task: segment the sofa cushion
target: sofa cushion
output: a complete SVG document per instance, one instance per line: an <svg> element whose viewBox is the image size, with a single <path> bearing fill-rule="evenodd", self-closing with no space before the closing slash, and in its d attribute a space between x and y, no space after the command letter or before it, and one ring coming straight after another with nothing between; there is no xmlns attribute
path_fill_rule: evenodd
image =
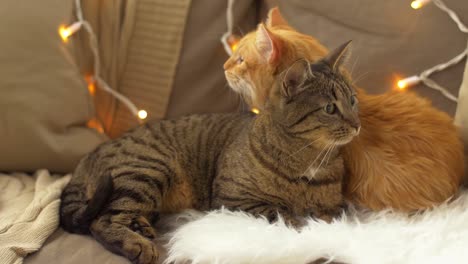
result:
<svg viewBox="0 0 468 264"><path fill-rule="evenodd" d="M285 17L291 25L300 31L315 37L327 47L331 49L348 40L353 40L352 47L352 55L348 64L348 69L352 71L356 84L371 93L380 93L396 88L396 83L399 77L405 77L415 75L439 63L445 62L462 52L466 47L466 34L461 33L449 16L431 3L418 10L413 10L410 6L411 1L382 1L368 0L356 1L322 0L309 1L295 0L288 1L266 0L262 10L264 14L269 7L278 6ZM453 95L458 95L458 90L462 79L464 63L459 64L440 73L434 75L434 80L451 91ZM438 92L422 85L410 88L420 94L431 99L435 106L453 115L457 106ZM449 7L455 11L466 24L468 20L468 0L444 0Z"/></svg>
<svg viewBox="0 0 468 264"><path fill-rule="evenodd" d="M65 45L61 40L57 32L60 24L68 23L73 0L45 0L41 1L27 0L2 0L0 4L0 51L0 150L0 171L34 171L41 168L46 168L54 172L70 172L82 156L104 140L104 136L86 126L87 121L93 116L93 106L85 83L79 73Z"/></svg>

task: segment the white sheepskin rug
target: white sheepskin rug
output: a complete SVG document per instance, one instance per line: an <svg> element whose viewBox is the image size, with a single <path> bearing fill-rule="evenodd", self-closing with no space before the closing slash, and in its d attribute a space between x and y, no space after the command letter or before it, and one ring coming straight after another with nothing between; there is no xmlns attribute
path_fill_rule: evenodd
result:
<svg viewBox="0 0 468 264"><path fill-rule="evenodd" d="M330 224L309 220L308 225L300 230L289 228L283 223L270 224L264 219L255 218L244 213L221 210L204 214L189 212L180 217L192 218L192 220L178 228L171 236L167 262L184 263L269 263L309 263L321 258L327 259L334 262L358 264L415 263L468 263L468 191L464 191L460 198L451 203L417 215L407 216L390 212L366 213L354 211Z"/></svg>

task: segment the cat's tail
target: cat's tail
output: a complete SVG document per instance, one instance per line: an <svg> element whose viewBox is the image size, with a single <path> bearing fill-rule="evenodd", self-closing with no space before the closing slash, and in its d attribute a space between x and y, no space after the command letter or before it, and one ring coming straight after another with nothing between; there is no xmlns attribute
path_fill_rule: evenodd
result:
<svg viewBox="0 0 468 264"><path fill-rule="evenodd" d="M86 191L86 187L82 184L75 183L71 182L64 190L61 196L60 215L60 225L67 231L73 233L87 234L90 233L89 228L91 223L97 216L112 194L113 188L113 184L112 177L108 174L100 178L95 193L89 201L87 198Z"/></svg>

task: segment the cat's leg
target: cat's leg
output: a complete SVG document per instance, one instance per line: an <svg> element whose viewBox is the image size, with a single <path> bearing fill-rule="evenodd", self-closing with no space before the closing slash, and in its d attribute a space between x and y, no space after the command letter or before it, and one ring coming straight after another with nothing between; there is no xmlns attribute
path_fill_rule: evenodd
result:
<svg viewBox="0 0 468 264"><path fill-rule="evenodd" d="M132 229L136 223L139 225L142 221L146 225L148 222L145 217L132 212L123 212L116 214L106 214L101 216L92 223L91 228L92 235L108 249L116 254L123 255L134 263L141 264L152 264L157 262L159 255L157 247L150 239L155 237L156 233L152 227L145 227L143 234L136 232Z"/></svg>
<svg viewBox="0 0 468 264"><path fill-rule="evenodd" d="M301 218L296 216L289 210L287 206L276 205L264 200L262 200L240 196L236 196L232 191L229 195L219 195L214 198L213 203L213 207L218 208L223 206L231 210L240 210L248 213L254 216L259 217L265 217L270 223L274 223L278 221L279 217L283 219L286 224L294 227L298 227L302 226L304 222Z"/></svg>
<svg viewBox="0 0 468 264"><path fill-rule="evenodd" d="M266 216L270 223L274 223L278 221L280 216L286 224L293 227L298 228L304 226L306 222L304 218L293 214L289 212L289 210L282 208L284 209L279 209L273 206L262 212L258 215L262 215Z"/></svg>
<svg viewBox="0 0 468 264"><path fill-rule="evenodd" d="M322 201L316 203L309 211L309 216L313 218L322 220L328 223L332 222L333 220L338 218L342 216L347 210L347 205L341 193L336 192L329 197L329 198Z"/></svg>
<svg viewBox="0 0 468 264"><path fill-rule="evenodd" d="M105 246L115 253L122 255L134 262L140 264L155 263L159 255L156 245L151 240L157 236L152 224L161 209L164 195L170 188L170 180L167 179L167 174L156 171L142 170L138 172L124 172L114 175L113 179L114 185L114 189L108 205L102 212L100 216L92 223L90 229L93 236Z"/></svg>
<svg viewBox="0 0 468 264"><path fill-rule="evenodd" d="M346 207L347 207L345 203L340 203L333 206L321 207L315 208L311 211L310 216L313 218L315 218L323 220L328 223L330 223L335 219L339 218L346 211Z"/></svg>

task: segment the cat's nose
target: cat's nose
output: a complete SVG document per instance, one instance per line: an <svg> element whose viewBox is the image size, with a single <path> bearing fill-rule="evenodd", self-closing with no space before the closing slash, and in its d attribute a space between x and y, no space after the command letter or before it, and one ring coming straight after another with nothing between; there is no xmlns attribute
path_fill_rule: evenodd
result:
<svg viewBox="0 0 468 264"><path fill-rule="evenodd" d="M361 124L359 120L356 120L349 123L349 125L353 128L355 129L357 135L360 132Z"/></svg>

